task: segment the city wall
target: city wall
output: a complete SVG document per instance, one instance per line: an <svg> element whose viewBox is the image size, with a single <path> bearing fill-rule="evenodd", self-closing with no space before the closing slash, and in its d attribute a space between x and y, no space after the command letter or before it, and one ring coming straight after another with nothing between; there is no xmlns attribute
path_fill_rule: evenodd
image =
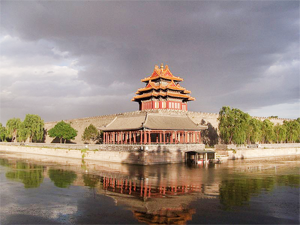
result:
<svg viewBox="0 0 300 225"><path fill-rule="evenodd" d="M111 122L116 116L121 115L128 115L126 116L135 115L141 113L141 111L134 111L130 112L115 114L106 115L93 117L89 117L76 119L63 120L68 123L71 123L72 127L76 129L78 133L76 137L72 142L78 144L85 144L81 139L83 133L85 128L92 124L98 128L105 126ZM162 113L167 115L176 114L186 114L197 124L204 124L208 125L208 132L212 135L217 136L218 120L218 113L191 112L191 111L186 112L175 110L148 110L148 112L155 113ZM261 120L268 119L275 124L282 124L284 120L290 120L288 119L273 118L261 117L254 117ZM46 131L54 127L59 121L55 121L51 122L46 122L44 127ZM56 143L60 140L55 140L47 135L45 137L45 143ZM217 140L214 140L210 145L216 144Z"/></svg>

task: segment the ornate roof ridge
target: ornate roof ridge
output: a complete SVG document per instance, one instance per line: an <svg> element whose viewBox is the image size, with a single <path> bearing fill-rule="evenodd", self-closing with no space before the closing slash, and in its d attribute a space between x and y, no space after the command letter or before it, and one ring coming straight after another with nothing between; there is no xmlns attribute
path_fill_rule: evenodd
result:
<svg viewBox="0 0 300 225"><path fill-rule="evenodd" d="M146 81L160 78L170 79L172 80L183 81L183 78L177 77L173 75L168 66L168 65L163 66L163 64L162 63L160 69L157 64L156 66L155 64L154 70L151 76L147 77L146 77L140 81L144 82L148 82Z"/></svg>

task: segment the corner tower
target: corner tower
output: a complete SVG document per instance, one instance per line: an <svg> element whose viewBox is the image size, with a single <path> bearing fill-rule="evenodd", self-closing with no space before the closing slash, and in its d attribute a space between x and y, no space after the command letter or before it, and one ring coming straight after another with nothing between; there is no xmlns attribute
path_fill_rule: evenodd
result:
<svg viewBox="0 0 300 225"><path fill-rule="evenodd" d="M188 94L192 93L181 86L178 83L184 80L182 78L173 76L167 64L164 68L162 63L160 69L156 64L153 72L151 76L143 79L141 81L146 83L145 87L138 89L135 97L131 100L139 103L139 110L160 109L167 109L180 110L187 111L187 102L196 100Z"/></svg>

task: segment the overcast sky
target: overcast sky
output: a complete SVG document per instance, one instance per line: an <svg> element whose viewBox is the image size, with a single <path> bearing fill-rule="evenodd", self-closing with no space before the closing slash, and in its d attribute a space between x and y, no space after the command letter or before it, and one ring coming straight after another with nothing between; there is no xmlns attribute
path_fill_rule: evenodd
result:
<svg viewBox="0 0 300 225"><path fill-rule="evenodd" d="M160 1L118 1L114 2L102 1L25 1L5 1L1 0L1 34L0 38L1 52L0 68L1 88L1 122L5 124L7 120L13 117L24 119L26 114L37 114L47 121L95 116L137 110L139 105L131 100L137 89L145 86L139 80L152 74L155 64L166 63L174 75L185 78L181 85L191 91L196 100L188 105L190 111L212 112L217 113L222 106L227 105L247 112L254 116L269 116L274 115L284 118L296 118L300 116L299 103L299 38L300 32L299 1L188 1L182 2Z"/></svg>

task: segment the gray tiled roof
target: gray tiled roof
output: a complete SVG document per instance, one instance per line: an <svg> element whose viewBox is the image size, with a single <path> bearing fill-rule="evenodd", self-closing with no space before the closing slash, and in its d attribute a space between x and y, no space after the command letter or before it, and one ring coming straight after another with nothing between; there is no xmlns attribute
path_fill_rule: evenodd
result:
<svg viewBox="0 0 300 225"><path fill-rule="evenodd" d="M139 130L144 128L154 130L200 130L207 129L207 126L201 126L196 124L186 115L170 115L154 113L142 113L138 115L134 115L126 116L124 115L118 116L109 124L105 127L98 128L101 130L106 131L129 130Z"/></svg>
<svg viewBox="0 0 300 225"><path fill-rule="evenodd" d="M101 127L100 130L108 131L111 130L137 130L141 129L146 117L146 113L143 114L126 116L122 115L123 116L118 116L109 124L105 127Z"/></svg>
<svg viewBox="0 0 300 225"><path fill-rule="evenodd" d="M150 113L152 114L148 114L144 127L149 129L156 130L198 130L203 129L205 128L201 126L197 126L187 115L166 115L154 114Z"/></svg>

